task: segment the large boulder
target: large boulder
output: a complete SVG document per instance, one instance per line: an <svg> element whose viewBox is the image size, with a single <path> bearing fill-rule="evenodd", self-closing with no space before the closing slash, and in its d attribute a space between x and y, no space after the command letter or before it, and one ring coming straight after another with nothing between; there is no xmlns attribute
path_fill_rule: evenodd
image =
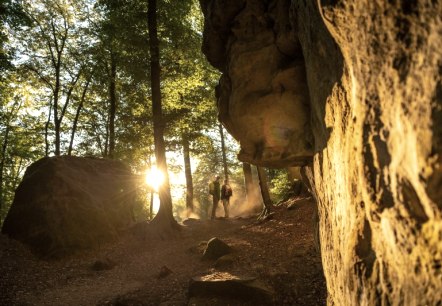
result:
<svg viewBox="0 0 442 306"><path fill-rule="evenodd" d="M135 181L129 168L120 162L111 160L64 156L44 158L29 166L21 182L16 191L14 200L2 227L3 233L30 246L39 255L45 257L57 257L69 254L75 251L94 247L117 238L120 231L132 223L132 207L134 199Z"/></svg>
<svg viewBox="0 0 442 306"><path fill-rule="evenodd" d="M274 127L284 130L285 125L301 143L313 143L313 161L308 170L312 194L317 199L320 225L321 252L331 305L437 305L442 299L442 47L442 0L402 1L365 0L359 1L245 0L223 13L223 0L201 0L206 22L204 43L212 46L203 48L209 59L223 72L218 101L220 117L233 136L240 140L243 153L240 157L259 165L282 166L297 166L297 158L285 158L285 152L294 157L306 156L305 146L272 146ZM301 48L302 58L298 48L278 48L284 56L270 52L280 36L285 41L294 40ZM277 94L273 81L282 74L291 95ZM304 80L299 73L284 73L285 69L304 66ZM273 114L285 114L277 116L277 124L273 123ZM304 100L299 104L298 87ZM300 118L308 118L301 129ZM281 154L259 154L273 151ZM251 153L254 158L243 158Z"/></svg>

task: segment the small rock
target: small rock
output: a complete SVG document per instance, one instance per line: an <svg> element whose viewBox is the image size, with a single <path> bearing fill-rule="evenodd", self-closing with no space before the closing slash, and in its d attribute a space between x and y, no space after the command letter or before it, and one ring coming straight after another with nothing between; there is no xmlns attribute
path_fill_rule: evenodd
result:
<svg viewBox="0 0 442 306"><path fill-rule="evenodd" d="M157 275L157 279L165 278L166 277L172 273L174 272L171 270L166 266L162 266L160 269L159 273Z"/></svg>
<svg viewBox="0 0 442 306"><path fill-rule="evenodd" d="M231 251L231 247L221 240L215 237L208 241L207 246L205 250L203 255L203 259L217 259L224 255L229 254Z"/></svg>
<svg viewBox="0 0 442 306"><path fill-rule="evenodd" d="M92 270L97 271L110 270L116 266L116 263L111 260L107 258L103 259L105 260L98 260L93 263L91 267Z"/></svg>

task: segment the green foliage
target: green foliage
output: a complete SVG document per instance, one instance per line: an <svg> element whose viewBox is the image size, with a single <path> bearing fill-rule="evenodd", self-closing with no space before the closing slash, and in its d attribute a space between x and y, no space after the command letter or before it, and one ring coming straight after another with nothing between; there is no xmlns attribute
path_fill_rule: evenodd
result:
<svg viewBox="0 0 442 306"><path fill-rule="evenodd" d="M269 188L273 203L277 203L285 199L289 196L292 191L292 184L290 180L288 170L284 168L285 169L268 169L269 177Z"/></svg>
<svg viewBox="0 0 442 306"><path fill-rule="evenodd" d="M12 0L2 0L0 3L0 81L4 81L3 78L8 70L12 69L13 49L8 43L9 41L8 32L12 29L16 29L21 26L30 23L27 17L23 11L20 2Z"/></svg>
<svg viewBox="0 0 442 306"><path fill-rule="evenodd" d="M61 52L59 72L59 116L66 104L60 129L62 154L66 154L77 113L78 117L72 153L81 156L106 156L109 149L109 135L110 105L109 90L111 61L115 62L117 71L115 80L117 101L115 132L116 143L114 156L130 165L135 172L141 174L149 165L154 149L153 141L147 21L147 1L111 0L88 0L72 1L50 0L24 0L22 10L14 0L5 0L0 6L1 35L0 44L3 57L7 49L9 64L13 48L17 51L17 70L0 78L0 144L7 143L5 153L0 156L4 161L1 184L2 190L2 203L0 217L3 218L12 200L14 189L19 182L27 165L45 155L45 125L48 126L47 138L49 142L48 153L52 155L54 138L54 116L48 112L54 104L57 68L53 60L57 58L57 50ZM205 207L212 205L208 201L207 184L214 174L222 174L222 163L214 89L220 76L207 62L201 52L203 19L196 0L171 1L158 0L158 15L161 62L161 86L166 127L165 134L170 161L170 172L182 172L181 141L183 137L189 138L195 188L194 193L196 201ZM236 158L237 145L234 140L227 136L227 155L231 180L242 184L242 170ZM136 214L139 219L145 214L149 197L148 192L144 186L135 186L140 192ZM175 199L175 214L179 215L185 205L181 186L172 186L179 198ZM16 29L12 32L5 31L6 27ZM2 61L0 68L7 67Z"/></svg>
<svg viewBox="0 0 442 306"><path fill-rule="evenodd" d="M44 151L42 147L42 127L37 120L39 115L37 111L33 106L30 99L30 93L27 87L18 88L17 85L20 81L15 74L9 74L7 79L3 82L0 82L0 91L2 94L0 97L0 224L1 224L12 202L15 189L18 185L27 166L42 156Z"/></svg>

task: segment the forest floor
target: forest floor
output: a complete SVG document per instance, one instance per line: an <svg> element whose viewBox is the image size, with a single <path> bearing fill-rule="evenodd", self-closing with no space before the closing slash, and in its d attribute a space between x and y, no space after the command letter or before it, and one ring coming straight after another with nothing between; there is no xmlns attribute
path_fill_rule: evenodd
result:
<svg viewBox="0 0 442 306"><path fill-rule="evenodd" d="M0 305L186 305L326 305L326 291L321 262L314 245L312 218L314 203L307 199L295 198L274 207L273 219L257 223L256 217L208 220L188 220L176 237L165 239L143 239L130 232L123 234L119 242L103 246L98 250L86 252L56 261L45 261L37 259L21 244L4 236L0 237ZM189 299L189 283L193 277L219 273L258 278L262 284L272 292L273 302L238 300L230 297L216 296ZM207 241L215 236L232 247L233 251L227 264L223 266L210 260L202 260L202 252Z"/></svg>

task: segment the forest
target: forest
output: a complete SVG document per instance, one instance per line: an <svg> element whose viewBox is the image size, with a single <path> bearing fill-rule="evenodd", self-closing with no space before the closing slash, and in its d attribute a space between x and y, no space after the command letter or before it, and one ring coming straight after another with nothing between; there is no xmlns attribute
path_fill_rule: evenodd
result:
<svg viewBox="0 0 442 306"><path fill-rule="evenodd" d="M159 194L171 198L170 208L178 221L187 217L206 218L205 212L210 204L207 187L214 175L228 177L234 187L238 207L245 204L244 168L251 169L237 160L239 146L218 121L215 90L220 75L207 61L201 51L203 24L203 17L197 0L175 1L159 0L155 13L157 38L149 28L149 1L107 0L84 0L74 1L52 0L22 1L6 0L1 3L0 122L0 221L4 220L14 197L14 193L29 165L43 157L68 155L119 160L130 166L133 173L143 176L157 167L170 183L164 183ZM136 215L138 220L151 219L158 210L158 190L148 184L138 188ZM277 203L290 190L290 181L286 169L266 169L272 200ZM262 203L260 199L253 209L260 211ZM255 166L252 175L257 176Z"/></svg>
<svg viewBox="0 0 442 306"><path fill-rule="evenodd" d="M132 305L442 305L442 19L442 0L398 1L209 0L1 0L0 9L0 305Z"/></svg>

